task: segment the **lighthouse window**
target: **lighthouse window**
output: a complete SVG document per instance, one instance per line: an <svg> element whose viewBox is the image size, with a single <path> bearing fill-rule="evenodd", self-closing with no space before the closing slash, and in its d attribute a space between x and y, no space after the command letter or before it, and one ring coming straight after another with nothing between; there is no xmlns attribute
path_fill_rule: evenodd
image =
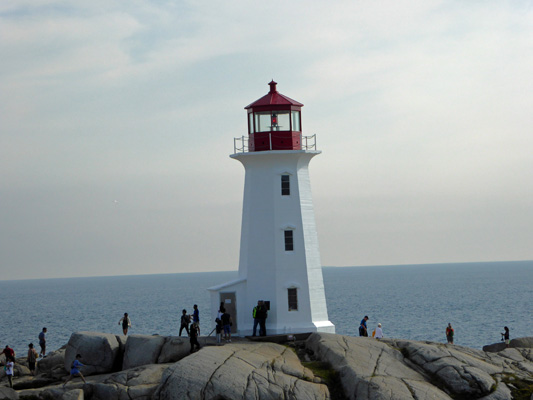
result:
<svg viewBox="0 0 533 400"><path fill-rule="evenodd" d="M254 133L254 125L253 114L252 113L248 114L249 116L249 133Z"/></svg>
<svg viewBox="0 0 533 400"><path fill-rule="evenodd" d="M290 175L282 175L281 178L281 194L285 196L291 195L290 194Z"/></svg>
<svg viewBox="0 0 533 400"><path fill-rule="evenodd" d="M300 122L300 112L298 111L292 111L291 115L292 123L292 131L301 131Z"/></svg>
<svg viewBox="0 0 533 400"><path fill-rule="evenodd" d="M289 111L278 111L273 113L277 114L277 125L271 129L274 131L274 130L283 131L289 131L290 129L290 115Z"/></svg>
<svg viewBox="0 0 533 400"><path fill-rule="evenodd" d="M255 113L255 132L271 132L272 118L271 112L259 112Z"/></svg>
<svg viewBox="0 0 533 400"><path fill-rule="evenodd" d="M285 251L293 251L294 247L293 242L293 230L286 230L284 231L285 245Z"/></svg>
<svg viewBox="0 0 533 400"><path fill-rule="evenodd" d="M288 310L291 311L298 311L298 307L297 288L289 288L288 291Z"/></svg>

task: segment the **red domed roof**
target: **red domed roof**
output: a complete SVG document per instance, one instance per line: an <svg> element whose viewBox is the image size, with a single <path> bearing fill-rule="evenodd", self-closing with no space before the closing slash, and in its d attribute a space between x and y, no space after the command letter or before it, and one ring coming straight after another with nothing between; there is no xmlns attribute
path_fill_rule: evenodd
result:
<svg viewBox="0 0 533 400"><path fill-rule="evenodd" d="M277 106L292 106L301 107L304 105L284 95L279 93L276 88L277 83L272 80L269 84L270 86L270 92L264 96L252 103L245 107L245 109L255 108L259 107L264 108L262 107Z"/></svg>

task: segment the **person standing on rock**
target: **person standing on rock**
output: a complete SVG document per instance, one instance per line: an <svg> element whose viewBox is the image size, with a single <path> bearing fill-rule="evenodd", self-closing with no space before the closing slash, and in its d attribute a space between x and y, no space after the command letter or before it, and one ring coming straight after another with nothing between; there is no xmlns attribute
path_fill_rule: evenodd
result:
<svg viewBox="0 0 533 400"><path fill-rule="evenodd" d="M224 338L227 342L231 343L231 330L232 322L231 315L224 310L224 311L221 317L224 333Z"/></svg>
<svg viewBox="0 0 533 400"><path fill-rule="evenodd" d="M122 323L123 333L125 335L127 335L129 327L131 327L131 321L128 315L128 313L124 313L124 316L119 320L118 325L121 325Z"/></svg>
<svg viewBox="0 0 533 400"><path fill-rule="evenodd" d="M365 316L361 321L359 328L359 336L368 337L367 322L369 320L368 316Z"/></svg>
<svg viewBox="0 0 533 400"><path fill-rule="evenodd" d="M4 354L7 362L9 358L13 357L13 358L15 357L15 353L14 350L7 345L6 345L4 349L0 354Z"/></svg>
<svg viewBox="0 0 533 400"><path fill-rule="evenodd" d="M187 333L187 336L189 336L189 331L190 317L185 309L183 309L182 312L180 329L179 332L179 336L181 336L183 329L185 329Z"/></svg>
<svg viewBox="0 0 533 400"><path fill-rule="evenodd" d="M33 343L28 344L28 352L27 357L28 365L31 375L35 376L36 362L36 361L39 355L35 349Z"/></svg>
<svg viewBox="0 0 533 400"><path fill-rule="evenodd" d="M197 323L199 326L200 321L199 314L199 310L197 305L195 304L194 303L193 309L193 313L192 317L193 323Z"/></svg>
<svg viewBox="0 0 533 400"><path fill-rule="evenodd" d="M446 333L447 343L450 344L454 344L454 331L451 325L451 323L449 323L446 329Z"/></svg>
<svg viewBox="0 0 533 400"><path fill-rule="evenodd" d="M14 362L15 360L13 356L8 356L10 357L6 357L6 361L5 372L8 379L9 387L13 389L13 382L14 366Z"/></svg>
<svg viewBox="0 0 533 400"><path fill-rule="evenodd" d="M198 351L201 347L198 341L198 336L200 335L200 331L199 324L193 322L190 327L190 334L189 332L191 348L190 353L191 353L195 352L194 351L195 346Z"/></svg>
<svg viewBox="0 0 533 400"><path fill-rule="evenodd" d="M46 338L47 328L45 327L44 326L41 332L40 332L38 336L40 348L41 349L39 355L40 356L45 357L46 353Z"/></svg>
<svg viewBox="0 0 533 400"><path fill-rule="evenodd" d="M77 354L75 360L72 362L71 367L70 374L67 379L63 385L63 389L69 381L74 377L80 376L84 383L87 383L84 377L80 371L80 368L84 366L80 361L82 357L80 354Z"/></svg>
<svg viewBox="0 0 533 400"><path fill-rule="evenodd" d="M510 338L509 329L506 325L504 328L504 332L500 334L503 336L504 342L506 345L506 347L509 347L510 343Z"/></svg>
<svg viewBox="0 0 533 400"><path fill-rule="evenodd" d="M261 307L258 312L259 323L260 329L260 336L266 336L266 320L268 316L268 311L266 305L265 305L263 300L261 300Z"/></svg>

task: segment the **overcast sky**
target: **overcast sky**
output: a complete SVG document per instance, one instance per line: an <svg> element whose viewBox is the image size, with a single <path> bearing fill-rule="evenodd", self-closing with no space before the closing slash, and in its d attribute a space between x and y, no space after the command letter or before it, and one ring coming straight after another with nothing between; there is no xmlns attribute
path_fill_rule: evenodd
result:
<svg viewBox="0 0 533 400"><path fill-rule="evenodd" d="M278 91L304 104L302 115L304 135L317 134L318 149L324 152L310 163L310 172L323 266L349 266L533 259L533 3L529 1L238 1L216 2L188 1L103 1L2 0L0 12L0 279L6 279L237 270L238 263L244 172L242 165L228 156L233 152L233 138L246 134L246 105L268 93L270 79L278 81Z"/></svg>

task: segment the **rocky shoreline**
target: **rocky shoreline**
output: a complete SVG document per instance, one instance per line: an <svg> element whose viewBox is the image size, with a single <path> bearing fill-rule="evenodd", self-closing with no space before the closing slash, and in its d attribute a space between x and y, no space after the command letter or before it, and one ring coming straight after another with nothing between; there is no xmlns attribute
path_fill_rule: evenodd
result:
<svg viewBox="0 0 533 400"><path fill-rule="evenodd" d="M190 355L189 338L137 335L123 336L94 332L77 332L72 334L68 344L38 362L36 377L31 376L24 357L16 360L14 389L8 388L5 372L1 371L0 399L153 400L198 399L470 399L533 399L533 337L515 339L509 348L502 348L500 343L484 347L484 351L453 345L396 339L375 340L371 338L353 337L315 332L305 340L288 341L289 337L278 337L271 340L285 343L251 341L244 338L237 338L232 342L217 347L213 337L201 337L201 350ZM85 385L78 377L62 388L72 362L77 353L82 354L82 372L88 381Z"/></svg>

